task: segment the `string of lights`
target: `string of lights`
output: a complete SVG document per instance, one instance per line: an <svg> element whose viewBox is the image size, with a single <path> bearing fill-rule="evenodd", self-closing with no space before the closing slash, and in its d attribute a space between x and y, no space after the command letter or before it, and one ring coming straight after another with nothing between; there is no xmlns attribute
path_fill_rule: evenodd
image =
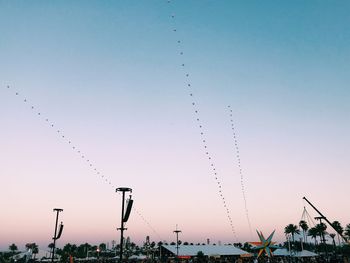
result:
<svg viewBox="0 0 350 263"><path fill-rule="evenodd" d="M235 154L238 166L240 177L240 182L241 188L244 204L245 213L248 225L250 232L251 237L253 234L248 208L247 201L246 188L244 182L244 178L241 160L239 147L233 119L233 112L231 106L229 105L228 107L229 111L230 121L233 138L234 144Z"/></svg>
<svg viewBox="0 0 350 263"><path fill-rule="evenodd" d="M70 149L80 157L82 161L86 163L87 167L92 170L93 173L109 186L112 187L113 191L117 188L115 184L113 184L109 177L105 174L99 169L97 167L91 159L82 151L80 147L79 147L66 135L64 131L55 124L55 122L48 118L43 111L39 110L39 108L25 97L21 95L18 91L14 91L9 85L5 88L13 94L21 101L25 104L28 105L31 112L35 115L42 121L54 132L55 132L59 139L63 139ZM151 230L158 236L160 235L156 231L140 212L133 208L136 213Z"/></svg>
<svg viewBox="0 0 350 263"><path fill-rule="evenodd" d="M57 136L64 140L65 143L82 159L93 172L96 176L100 177L103 181L115 189L115 187L112 183L110 179L98 169L86 154L84 154L82 150L70 139L69 138L62 129L55 124L52 120L45 116L45 112L44 114L37 106L30 102L27 98L22 96L19 92L15 91L14 93L16 97L24 103L28 105L32 112L34 114L40 119L57 134ZM8 90L12 91L12 88L10 86L6 86Z"/></svg>
<svg viewBox="0 0 350 263"><path fill-rule="evenodd" d="M200 113L198 103L198 99L196 99L191 79L190 74L186 68L186 64L184 62L179 64L184 73L184 77L186 81L186 87L187 93L191 100L191 103L197 126L199 130L200 139L206 156L210 166L211 173L217 185L218 194L226 213L229 224L234 237L237 240L236 234L230 210L224 194L223 186L219 177L218 173L213 156L210 151L208 146L207 137L204 131L204 127L202 119L200 116ZM184 60L183 41L176 36L176 42L178 46L179 51L177 53L181 58L183 62ZM178 30L176 26L176 16L173 12L170 17L172 26L172 32L177 36ZM170 4L171 0L167 0L167 3Z"/></svg>

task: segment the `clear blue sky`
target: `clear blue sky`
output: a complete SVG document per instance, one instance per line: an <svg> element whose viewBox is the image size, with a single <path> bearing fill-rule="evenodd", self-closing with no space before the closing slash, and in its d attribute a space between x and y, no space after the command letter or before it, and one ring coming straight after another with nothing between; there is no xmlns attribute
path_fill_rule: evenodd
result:
<svg viewBox="0 0 350 263"><path fill-rule="evenodd" d="M62 218L66 227L61 242L108 242L119 239L120 195L114 192L115 187L126 186L133 188L136 212L132 213L126 234L135 242L140 242L149 234L152 240L174 241L173 232L176 223L183 232L180 239L192 242L205 242L207 237L216 242L252 241L258 238L248 227L242 195L239 170L228 108L231 104L238 141L249 215L253 232L258 228L267 234L275 229L277 241L284 241L283 228L290 223L298 224L304 204L301 197L306 196L332 220L338 220L344 225L350 222L348 207L350 128L349 122L350 34L348 29L350 2L344 1L249 1L0 1L0 73L1 159L0 174L3 187L0 193L1 207L0 248L6 248L12 243L36 242L45 248L52 237L55 207L63 208ZM234 236L218 190L218 181L222 186L235 231ZM215 164L219 177L214 178L211 163ZM212 159L208 162L203 138ZM196 121L195 109L199 111L200 123Z"/></svg>

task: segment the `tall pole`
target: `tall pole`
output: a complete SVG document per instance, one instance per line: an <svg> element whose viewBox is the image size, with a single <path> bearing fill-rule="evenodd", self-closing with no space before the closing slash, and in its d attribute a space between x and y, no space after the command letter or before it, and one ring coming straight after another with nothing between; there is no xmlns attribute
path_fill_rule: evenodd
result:
<svg viewBox="0 0 350 263"><path fill-rule="evenodd" d="M177 260L178 262L179 250L179 245L178 238L178 234L181 233L181 230L178 230L177 224L176 226L176 230L172 231L176 234L176 246L177 256Z"/></svg>
<svg viewBox="0 0 350 263"><path fill-rule="evenodd" d="M55 249L56 245L57 235L57 229L58 221L59 213L63 211L63 209L58 208L54 208L53 211L57 213L56 215L56 219L55 228L53 240L54 240L53 245L52 258L51 262L54 262Z"/></svg>
<svg viewBox="0 0 350 263"><path fill-rule="evenodd" d="M117 188L116 191L117 193L118 191L122 192L122 205L121 222L121 227L116 230L121 230L120 245L120 253L119 262L122 262L123 254L123 233L126 228L124 228L125 219L124 218L124 212L125 196L125 192L132 192L132 190L131 188L121 187L119 188Z"/></svg>
<svg viewBox="0 0 350 263"><path fill-rule="evenodd" d="M123 191L122 194L122 213L121 222L121 226L120 231L121 229L120 245L120 262L122 262L123 250L123 233L125 228L124 227L123 217L124 213L124 207L125 195L125 191Z"/></svg>

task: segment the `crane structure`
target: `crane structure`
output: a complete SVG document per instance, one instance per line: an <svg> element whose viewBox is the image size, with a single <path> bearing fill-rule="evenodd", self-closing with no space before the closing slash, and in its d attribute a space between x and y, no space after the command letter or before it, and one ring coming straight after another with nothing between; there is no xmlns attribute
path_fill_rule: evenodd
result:
<svg viewBox="0 0 350 263"><path fill-rule="evenodd" d="M345 242L348 242L347 238L335 228L334 227L330 221L313 205L306 197L303 197L303 198L316 212L321 216L316 219L323 219L336 231L339 235L340 236L344 239Z"/></svg>

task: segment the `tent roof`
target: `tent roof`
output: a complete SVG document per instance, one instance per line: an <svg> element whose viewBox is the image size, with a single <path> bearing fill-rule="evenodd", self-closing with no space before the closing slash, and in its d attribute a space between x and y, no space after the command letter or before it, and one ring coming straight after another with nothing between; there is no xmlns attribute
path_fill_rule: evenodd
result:
<svg viewBox="0 0 350 263"><path fill-rule="evenodd" d="M274 256L288 256L290 255L288 250L284 248L280 248L282 249L276 249L276 250L272 252Z"/></svg>
<svg viewBox="0 0 350 263"><path fill-rule="evenodd" d="M294 257L313 257L318 256L317 254L307 250L302 250L304 251L298 251L291 254L293 258ZM290 254L288 250L284 248L282 249L277 249L272 253L276 256L289 256Z"/></svg>
<svg viewBox="0 0 350 263"><path fill-rule="evenodd" d="M203 254L207 256L222 255L238 255L249 254L249 253L234 246L230 245L179 245L179 256L196 256L199 251L203 252ZM176 256L177 252L176 245L164 245L161 247L163 247L171 252Z"/></svg>
<svg viewBox="0 0 350 263"><path fill-rule="evenodd" d="M301 250L303 251L298 251L295 256L296 257L312 257L319 256L315 253L307 250Z"/></svg>

